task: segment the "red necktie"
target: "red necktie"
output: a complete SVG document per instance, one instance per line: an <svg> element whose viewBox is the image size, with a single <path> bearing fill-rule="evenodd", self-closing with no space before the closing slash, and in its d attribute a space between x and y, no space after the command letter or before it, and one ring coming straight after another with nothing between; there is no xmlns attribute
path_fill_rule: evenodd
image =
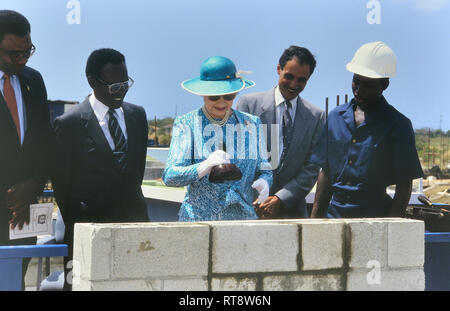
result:
<svg viewBox="0 0 450 311"><path fill-rule="evenodd" d="M20 124L16 99L13 87L12 86L10 81L10 77L8 75L4 74L3 76L4 80L4 97L10 112L13 120L16 127L18 136L20 141L21 134L20 136Z"/></svg>

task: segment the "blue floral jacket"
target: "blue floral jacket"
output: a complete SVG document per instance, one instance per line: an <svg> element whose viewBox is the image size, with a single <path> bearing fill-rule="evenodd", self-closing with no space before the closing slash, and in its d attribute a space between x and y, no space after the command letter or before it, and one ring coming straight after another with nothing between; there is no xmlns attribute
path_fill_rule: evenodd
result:
<svg viewBox="0 0 450 311"><path fill-rule="evenodd" d="M252 115L232 109L232 114L225 125L221 127L210 122L200 108L175 119L172 135L172 139L167 164L162 177L166 186L187 186L187 192L179 212L179 221L233 220L258 219L252 204L259 194L251 186L254 181L259 178L264 178L271 187L272 181L272 174L271 167L267 159L265 140L260 119ZM230 161L238 166L243 175L241 180L218 183L210 182L207 175L199 179L197 171L199 164L207 158L210 154L219 148L225 144L226 150L233 157Z"/></svg>

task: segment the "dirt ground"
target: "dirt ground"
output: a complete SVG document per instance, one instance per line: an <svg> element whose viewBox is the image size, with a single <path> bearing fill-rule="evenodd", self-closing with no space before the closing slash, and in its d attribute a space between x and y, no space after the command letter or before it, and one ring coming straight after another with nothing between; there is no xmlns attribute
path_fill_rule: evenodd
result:
<svg viewBox="0 0 450 311"><path fill-rule="evenodd" d="M428 179L423 181L423 191L426 196L434 203L439 203L450 204L450 179L432 179Z"/></svg>

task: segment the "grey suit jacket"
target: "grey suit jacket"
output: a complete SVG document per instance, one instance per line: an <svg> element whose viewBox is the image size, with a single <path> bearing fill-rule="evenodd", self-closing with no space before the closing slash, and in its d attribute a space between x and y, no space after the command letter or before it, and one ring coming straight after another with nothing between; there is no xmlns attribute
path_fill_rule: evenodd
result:
<svg viewBox="0 0 450 311"><path fill-rule="evenodd" d="M270 191L270 195L276 195L283 202L285 209L283 217L307 217L305 197L310 192L316 181L318 176L319 170L318 166L309 162L309 159L319 139L319 135L323 128L325 123L325 112L300 97L298 99L294 122L294 131L287 155L282 163L278 163L278 124L276 124L275 88L264 92L242 95L238 100L236 108L240 110L260 117L263 124L267 125L266 136L268 150L273 171L273 177L274 181Z"/></svg>

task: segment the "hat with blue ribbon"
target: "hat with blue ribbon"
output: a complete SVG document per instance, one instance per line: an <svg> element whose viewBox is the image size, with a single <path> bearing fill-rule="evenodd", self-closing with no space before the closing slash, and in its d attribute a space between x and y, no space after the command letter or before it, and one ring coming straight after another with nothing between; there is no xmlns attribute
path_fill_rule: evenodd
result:
<svg viewBox="0 0 450 311"><path fill-rule="evenodd" d="M235 93L255 85L254 81L248 80L241 76L242 71L237 71L234 63L228 58L221 56L213 56L205 60L201 65L200 72L200 76L195 78L183 81L181 85L184 89L194 94L202 96L215 96Z"/></svg>

